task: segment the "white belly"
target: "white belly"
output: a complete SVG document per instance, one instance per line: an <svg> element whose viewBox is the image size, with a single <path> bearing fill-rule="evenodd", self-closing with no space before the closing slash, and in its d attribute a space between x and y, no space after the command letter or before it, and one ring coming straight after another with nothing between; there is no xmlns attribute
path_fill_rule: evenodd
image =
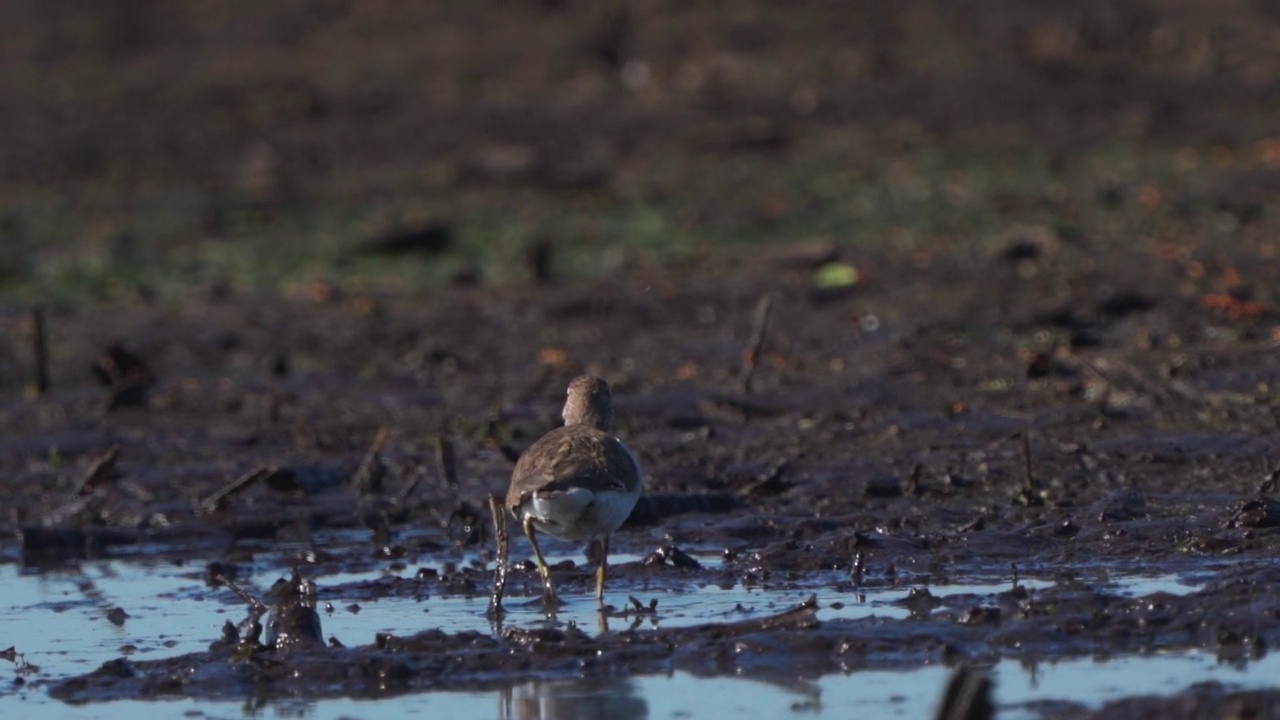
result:
<svg viewBox="0 0 1280 720"><path fill-rule="evenodd" d="M636 470L638 480L632 492L613 491L597 492L581 488L545 493L536 491L524 507L524 516L532 518L536 529L565 540L586 540L608 535L614 532L629 516L642 492L643 478L638 461L627 451Z"/></svg>

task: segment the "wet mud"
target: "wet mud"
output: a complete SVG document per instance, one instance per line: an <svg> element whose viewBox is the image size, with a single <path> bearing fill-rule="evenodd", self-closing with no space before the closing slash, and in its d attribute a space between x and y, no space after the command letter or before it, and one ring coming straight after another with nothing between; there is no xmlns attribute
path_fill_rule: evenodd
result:
<svg viewBox="0 0 1280 720"><path fill-rule="evenodd" d="M1012 232L989 247L948 244L925 248L779 237L760 251L618 268L602 279L552 282L547 246L529 249L530 281L490 284L466 272L435 288L395 291L325 282L264 295L232 286L194 288L186 301L0 308L0 558L35 574L102 558L170 563L201 571L210 593L224 594L245 620L210 615L207 650L159 659L118 658L71 678L21 670L19 680L70 704L165 698L383 697L440 689L508 689L521 682L593 681L675 671L785 683L801 677L942 665L977 673L1001 660L1035 663L1198 650L1245 667L1280 645L1280 250L1261 225L1266 198L1230 188L1265 184L1244 171L1167 202L1234 229L1191 237L1094 237L1063 226L1046 242ZM607 94L586 96L575 125L541 113L527 117L537 147L496 147L484 127L511 125L519 107L470 123L473 108L411 135L458 150L458 182L594 193L615 180L610 162L574 156L559 134L595 119L609 152L659 157L681 143L730 160L745 152L784 165L789 147L850 124L881 129L906 108L941 146L1012 124L1052 155L1108 139L1122 101L1137 96L1146 112L1135 142L1246 142L1236 114L1215 103L1245 87L1208 76L1155 84L1126 49L1131 34L1156 37L1160 12L1130 3L1106 13L1086 3L1067 17L1033 15L973 28L1022 59L983 55L968 84L905 73L893 47L866 51L867 77L835 79L817 114L795 115L806 95L731 94L675 112L654 97L653 114L620 121ZM516 534L504 602L510 613L477 632L434 620L435 602L468 598L482 617L495 579L489 497L504 492L516 457L556 422L567 381L589 371L613 384L618 431L646 468L645 495L612 543L607 613L592 624L543 616L529 546ZM1122 699L1099 707L1067 699L1036 708L1046 718L1280 717L1280 693L1205 682L1170 696ZM711 589L785 590L815 597L796 606L663 624L674 597ZM420 606L389 633L336 639L324 630L332 600L353 604L409 599ZM434 257L453 242L448 227L376 237L360 253ZM593 603L593 569L580 550L558 548L553 574L569 603ZM1139 214L1141 187L1114 187L1099 177L1096 196L1070 202ZM871 593L894 592L897 612L854 618L824 615ZM1123 591L1129 576L1174 576L1194 581L1189 593ZM749 19L735 36L743 54L769 51L767 27ZM1021 218L1064 201L1048 188L1007 211ZM833 262L858 273L835 285L815 279ZM111 622L127 626L134 608L118 607ZM346 147L340 139L319 131L317 146ZM863 31L899 23L884 16ZM956 589L996 584L996 593Z"/></svg>
<svg viewBox="0 0 1280 720"><path fill-rule="evenodd" d="M1205 649L1232 663L1249 663L1280 641L1280 586L1271 387L1280 372L1272 340L1217 340L1240 326L1172 296L1153 296L1151 309L1107 322L1166 326L1181 338L1176 348L1136 347L1125 333L1089 350L1052 349L1060 376L1040 377L1026 346L1041 333L966 323L910 287L941 279L876 258L885 279L839 301L813 301L804 275L743 268L722 286L687 277L669 284L454 296L423 305L387 300L374 319L331 304L243 302L131 313L136 323L102 330L89 313L59 318L67 339L55 377L69 379L57 394L10 405L4 414L11 557L31 568L140 554L204 566L211 588L264 563L263 547L293 547L266 560L283 577L292 566L318 585L318 595L359 603L391 598L473 598L481 615L493 583L493 540L486 498L503 489L520 448L551 426L566 380L584 369L604 373L617 387L619 432L635 447L648 473L645 500L615 538L615 549L636 558L611 566L607 629L537 620L539 584L525 543L516 538L505 604L518 610L485 633L433 626L431 613L405 617L402 630L375 637L279 645L271 637L325 637L317 628L222 635L213 619L208 652L159 660L119 659L87 675L48 682L53 697L76 703L180 694L189 697L379 696L442 688L493 688L527 680L684 671L769 678L941 664L978 667L1012 657L1026 662ZM897 588L908 617L818 620L813 605L762 617L663 628L664 595L709 586L819 591L857 602L859 593ZM143 407L113 408L111 388L77 383L103 334L130 336L157 379ZM772 297L774 313L751 394L742 393L740 366L758 296ZM1191 576L1199 589L1189 594L1125 594L1104 579L1131 573ZM592 565L570 547L554 571L562 596L586 602L593 590ZM982 278L1002 261L992 258L965 277L941 270L952 293L989 296ZM1270 696L1197 688L1179 703L1264 702ZM977 579L1008 586L996 595L928 590ZM245 338L218 354L193 350L225 332ZM308 370L276 375L268 361L283 351ZM515 340L535 327L554 327L550 345ZM328 584L325 576L381 571L386 577ZM849 323L851 314L882 315L874 333ZM1269 337L1270 319L1251 321L1255 333ZM1076 390L1072 384L1111 387L1110 394ZM1124 387L1127 412L1108 403ZM1030 576L1049 582L1028 590L1018 579ZM475 320L464 332L453 319L462 314ZM456 352L475 360L439 364Z"/></svg>
<svg viewBox="0 0 1280 720"><path fill-rule="evenodd" d="M1276 606L1280 573L1230 572L1202 591L1183 596L1160 593L1130 598L1071 581L1034 592L1016 585L987 602L966 594L937 599L924 590L903 595L911 616L904 620L818 621L815 600L767 617L668 629L661 627L661 593L654 608L641 604L612 612L601 624L620 629L584 628L571 625L526 627L495 625L492 633L460 632L434 628L407 635L380 634L359 648L306 643L246 646L232 638L213 643L208 652L154 661L113 660L95 672L54 684L52 696L71 702L187 696L227 699L249 696L263 702L300 695L374 697L441 689L502 690L517 680L599 678L684 671L696 676L732 675L782 683L795 678L872 669L902 669L931 664L980 667L1009 657L1030 663L1061 657L1145 654L1192 648L1214 651L1222 662L1244 663L1264 655L1280 629L1280 619L1255 608ZM404 581L417 592L425 592L418 581Z"/></svg>

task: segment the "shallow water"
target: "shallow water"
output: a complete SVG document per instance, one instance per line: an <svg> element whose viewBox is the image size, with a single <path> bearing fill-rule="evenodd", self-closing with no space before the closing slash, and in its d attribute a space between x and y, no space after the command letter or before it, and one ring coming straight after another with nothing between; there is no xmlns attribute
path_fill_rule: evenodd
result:
<svg viewBox="0 0 1280 720"><path fill-rule="evenodd" d="M26 682L0 684L0 713L7 717L120 719L140 712L189 717L331 717L414 716L550 718L557 717L688 718L720 717L727 711L746 717L775 717L796 714L808 717L923 717L931 713L950 670L940 666L901 672L865 671L772 684L732 677L699 678L683 673L622 679L521 683L500 692L430 693L375 701L342 699L253 705L185 701L125 702L69 707L48 698L44 686L51 680L88 671L113 658L155 659L205 650L227 619L237 623L246 616L244 606L226 590L206 587L202 567L170 563L108 560L38 571L0 563L0 649L13 645L20 656L7 670ZM1075 660L1024 667L1014 661L1002 661L994 669L997 701L1011 717L1035 717L1021 706L1034 700L1087 698L1091 704L1134 693L1167 693L1208 678L1248 686L1267 684L1280 673L1280 659L1273 656L1241 667L1217 665L1212 655L1193 653L1158 657L1124 657L1103 662ZM674 626L737 620L777 613L817 593L819 618L906 617L906 586L842 593L820 587L780 590L702 585L652 594L659 599L657 618L644 618L644 625ZM325 633L350 646L370 643L378 631L406 635L433 627L490 632L486 597L385 598L356 604L343 597L341 583L378 578L384 571L342 573L318 577L320 596ZM1192 592L1200 584L1193 575L1128 576L1111 571L1105 579L1111 589L1133 595ZM993 577L968 584L933 585L929 589L936 598L957 594L989 596L1009 589L1009 583ZM530 626L548 622L537 605L522 598L509 598L506 625ZM576 598L555 618L594 631L596 615L591 598ZM1019 580L1031 591L1053 585L1053 580L1031 576ZM260 572L249 584L267 587L280 573ZM114 607L129 615L119 626L107 618ZM638 559L619 554L619 564Z"/></svg>

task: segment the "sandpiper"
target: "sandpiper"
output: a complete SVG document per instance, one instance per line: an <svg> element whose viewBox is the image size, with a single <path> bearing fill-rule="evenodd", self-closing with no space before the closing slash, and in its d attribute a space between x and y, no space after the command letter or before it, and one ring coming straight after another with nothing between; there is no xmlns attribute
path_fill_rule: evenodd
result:
<svg viewBox="0 0 1280 720"><path fill-rule="evenodd" d="M537 530L565 540L589 540L599 548L596 590L597 605L602 608L610 536L628 518L642 491L643 473L633 453L611 431L614 414L610 386L603 379L584 375L569 383L563 414L565 425L549 432L528 448L516 463L505 505L520 523L533 548L544 587L544 601L550 606L558 603L549 568L536 541Z"/></svg>

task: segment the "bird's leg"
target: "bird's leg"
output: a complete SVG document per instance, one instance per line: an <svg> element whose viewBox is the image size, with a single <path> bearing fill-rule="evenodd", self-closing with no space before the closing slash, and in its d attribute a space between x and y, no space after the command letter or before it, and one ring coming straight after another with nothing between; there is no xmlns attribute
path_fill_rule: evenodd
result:
<svg viewBox="0 0 1280 720"><path fill-rule="evenodd" d="M600 556L599 564L597 570L597 582L596 595L598 608L604 610L603 592L607 574L607 559L609 544L609 536L607 535L597 541L599 546Z"/></svg>
<svg viewBox="0 0 1280 720"><path fill-rule="evenodd" d="M559 602L554 590L549 567L546 562L541 552L535 536L535 530L532 518L528 517L523 521L523 529L533 548L539 572L543 580L544 588L544 602L549 606L556 606Z"/></svg>

